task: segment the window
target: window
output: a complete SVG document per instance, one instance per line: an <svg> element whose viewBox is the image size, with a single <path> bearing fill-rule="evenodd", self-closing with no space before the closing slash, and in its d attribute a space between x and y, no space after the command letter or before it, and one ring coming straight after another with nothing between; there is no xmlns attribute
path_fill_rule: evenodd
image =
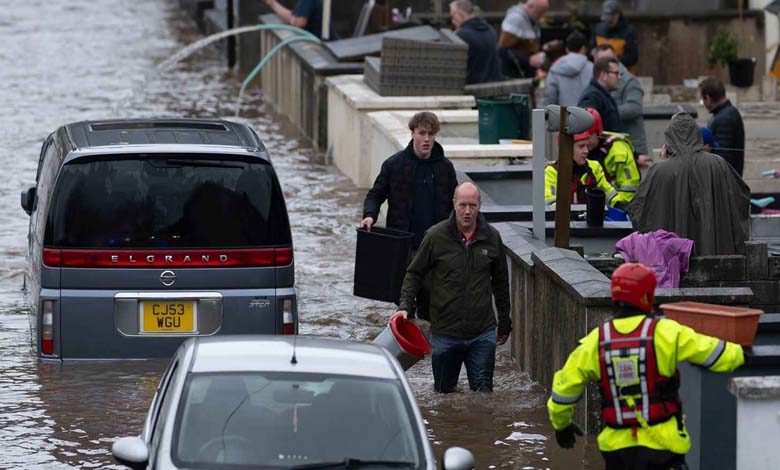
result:
<svg viewBox="0 0 780 470"><path fill-rule="evenodd" d="M178 409L172 453L173 462L179 466L198 468L239 468L251 466L255 468L282 468L311 463L341 461L347 458L404 462L414 468L424 461L419 436L411 419L412 413L399 382L360 377L278 373L201 373L189 375Z"/></svg>
<svg viewBox="0 0 780 470"><path fill-rule="evenodd" d="M284 200L273 167L265 162L249 162L197 156L170 155L153 157L123 156L119 159L80 159L65 165L58 180L55 197L56 205L49 220L50 231L47 236L45 245L62 248L176 248L183 247L222 248L291 245L291 238Z"/></svg>

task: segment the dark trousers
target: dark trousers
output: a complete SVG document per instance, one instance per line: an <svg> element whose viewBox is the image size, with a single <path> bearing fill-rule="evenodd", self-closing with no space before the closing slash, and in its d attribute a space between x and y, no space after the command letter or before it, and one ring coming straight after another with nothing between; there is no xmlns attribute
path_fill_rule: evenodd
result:
<svg viewBox="0 0 780 470"><path fill-rule="evenodd" d="M432 364L434 379L434 391L442 393L449 393L455 390L460 373L461 367L465 362L470 389L474 391L493 392L493 377L495 362L496 340L496 329L491 329L473 339L462 339L433 334L431 338Z"/></svg>
<svg viewBox="0 0 780 470"><path fill-rule="evenodd" d="M602 452L606 466L606 470L687 470L688 467L685 461L685 456L681 454L676 454L669 451L661 451L639 446L622 449L610 452Z"/></svg>

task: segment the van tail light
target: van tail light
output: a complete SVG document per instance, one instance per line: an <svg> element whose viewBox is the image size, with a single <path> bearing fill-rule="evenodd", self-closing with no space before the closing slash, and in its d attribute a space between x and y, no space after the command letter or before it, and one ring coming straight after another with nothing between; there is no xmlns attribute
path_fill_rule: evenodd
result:
<svg viewBox="0 0 780 470"><path fill-rule="evenodd" d="M43 354L49 355L53 355L53 341L54 337L53 316L53 311L54 301L50 300L43 300L43 310L41 330L41 349Z"/></svg>
<svg viewBox="0 0 780 470"><path fill-rule="evenodd" d="M296 334L296 331L293 312L293 304L292 299L284 299L282 303L283 330L283 335L292 335Z"/></svg>

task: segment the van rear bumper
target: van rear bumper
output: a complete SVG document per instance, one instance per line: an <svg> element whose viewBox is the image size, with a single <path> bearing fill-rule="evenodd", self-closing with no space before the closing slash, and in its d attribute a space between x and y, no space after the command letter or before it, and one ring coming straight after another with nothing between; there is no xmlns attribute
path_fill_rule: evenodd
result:
<svg viewBox="0 0 780 470"><path fill-rule="evenodd" d="M283 299L292 299L297 323L297 295L295 288L280 289L268 288L200 291L137 291L133 292L114 290L61 290L55 316L55 354L44 357L37 348L40 359L68 360L73 359L138 359L171 357L180 344L189 337L217 334L282 334L282 315L281 308ZM167 303L191 305L194 316L194 328L183 332L175 329L159 331L155 328L144 327L144 303L157 301L163 306Z"/></svg>

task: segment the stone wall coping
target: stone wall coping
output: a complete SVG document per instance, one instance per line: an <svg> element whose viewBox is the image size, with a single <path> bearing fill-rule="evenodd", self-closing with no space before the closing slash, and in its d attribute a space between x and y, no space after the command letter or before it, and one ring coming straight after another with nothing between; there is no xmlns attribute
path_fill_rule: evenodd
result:
<svg viewBox="0 0 780 470"><path fill-rule="evenodd" d="M709 303L714 303L732 305L748 305L753 301L754 294L751 288L747 287L684 287L682 288L660 288L656 289L655 298L655 304L683 301L691 301Z"/></svg>
<svg viewBox="0 0 780 470"><path fill-rule="evenodd" d="M385 97L378 94L365 83L362 75L340 75L327 78L326 85L341 96L354 108L359 110L414 109L463 108L470 108L476 106L475 97L468 95L418 96L391 96Z"/></svg>
<svg viewBox="0 0 780 470"><path fill-rule="evenodd" d="M506 254L515 262L527 271L531 270L534 264L531 255L534 250L545 248L546 244L542 241L537 239L531 234L527 228L518 224L509 222L503 222L499 223L491 223L491 225L499 231L501 235L503 243L506 248Z"/></svg>
<svg viewBox="0 0 780 470"><path fill-rule="evenodd" d="M748 377L736 377L729 380L729 389L736 397L749 400L780 399L780 376L752 376Z"/></svg>
<svg viewBox="0 0 780 470"><path fill-rule="evenodd" d="M534 251L531 255L535 268L543 270L557 283L573 296L578 302L587 306L609 306L613 305L610 288L610 279L593 266L575 251L551 247Z"/></svg>
<svg viewBox="0 0 780 470"><path fill-rule="evenodd" d="M496 144L492 145L470 144L442 144L447 158L507 158L532 157L532 144ZM378 128L387 138L393 142L399 150L405 148L409 141L410 132L408 128L408 121L417 111L379 111L368 113L368 118L374 126ZM452 123L466 123L473 122L474 126L478 126L478 118L477 111L469 110L445 110L431 109L443 124Z"/></svg>

